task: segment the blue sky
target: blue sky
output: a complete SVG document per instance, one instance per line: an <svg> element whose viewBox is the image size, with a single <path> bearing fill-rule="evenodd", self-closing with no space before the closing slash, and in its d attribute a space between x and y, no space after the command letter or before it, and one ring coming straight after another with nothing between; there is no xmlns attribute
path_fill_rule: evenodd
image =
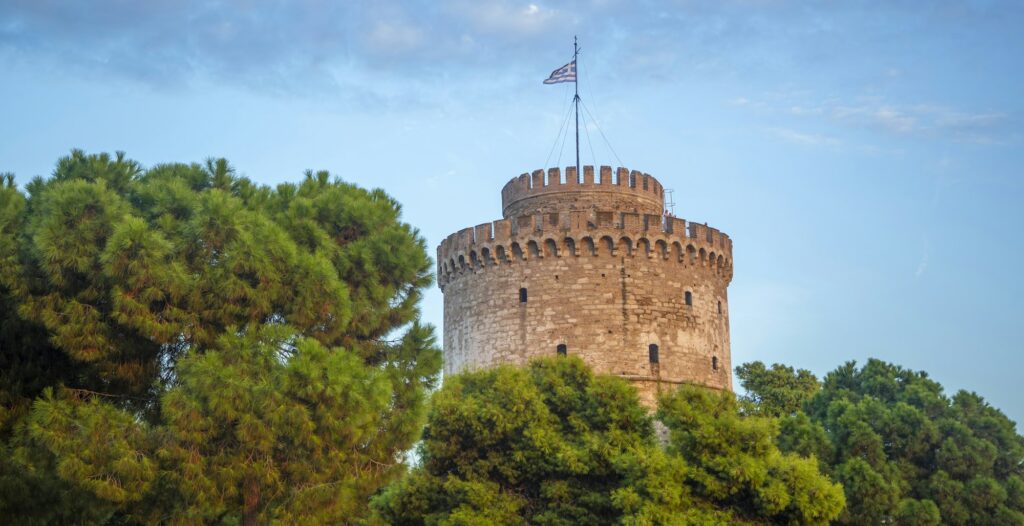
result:
<svg viewBox="0 0 1024 526"><path fill-rule="evenodd" d="M383 187L404 204L404 219L418 226L431 247L458 229L500 218L500 186L517 174L557 163L559 155L550 156L566 107L569 85L545 86L540 81L570 58L573 34L581 38L581 94L615 151L605 146L592 118L584 131L583 164L622 164L650 173L674 190L677 216L719 227L735 240L735 275L730 295L733 363L755 360L793 364L822 374L848 360L876 357L928 372L951 391L974 389L1017 421L1024 421L1024 400L1017 393L1024 369L1024 279L1019 272L1024 255L1023 93L1024 3L1006 1L813 1L755 0L662 2L614 0L568 2L457 0L410 2L245 1L7 0L0 4L0 171L16 172L19 183L51 171L56 159L76 147L92 152L122 150L145 165L226 156L240 173L265 184L297 180L305 169L325 169L360 185ZM441 293L432 287L424 306L425 318L441 326ZM573 163L568 144L558 164Z"/></svg>

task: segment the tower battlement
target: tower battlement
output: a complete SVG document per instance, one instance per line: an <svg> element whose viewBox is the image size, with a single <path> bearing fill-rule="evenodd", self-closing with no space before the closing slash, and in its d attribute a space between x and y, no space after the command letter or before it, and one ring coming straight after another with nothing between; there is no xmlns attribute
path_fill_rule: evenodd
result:
<svg viewBox="0 0 1024 526"><path fill-rule="evenodd" d="M597 372L616 375L633 382L646 405L653 407L658 393L682 383L696 383L716 389L732 389L727 288L733 276L733 245L728 235L712 227L664 215L664 191L660 182L646 173L619 168L585 166L581 175L572 167L561 169L538 170L512 179L502 189L503 219L463 229L445 238L437 248L437 281L444 294L444 353L446 374L505 363L524 364L534 357L568 354L579 356Z"/></svg>
<svg viewBox="0 0 1024 526"><path fill-rule="evenodd" d="M564 181L559 167L525 173L509 181L502 190L503 217L508 218L538 212L552 212L562 210L599 208L604 210L627 211L660 215L663 211L664 189L656 179L648 174L620 167L613 172L611 166L601 166L596 174L593 166L584 166L582 178L578 176L576 166L566 168Z"/></svg>
<svg viewBox="0 0 1024 526"><path fill-rule="evenodd" d="M616 256L658 258L708 270L728 282L732 276L732 241L727 235L714 228L679 218L656 215L591 210L524 215L513 220L504 219L461 230L447 237L437 248L437 279L441 288L457 277L490 266L525 261L532 258L559 257Z"/></svg>

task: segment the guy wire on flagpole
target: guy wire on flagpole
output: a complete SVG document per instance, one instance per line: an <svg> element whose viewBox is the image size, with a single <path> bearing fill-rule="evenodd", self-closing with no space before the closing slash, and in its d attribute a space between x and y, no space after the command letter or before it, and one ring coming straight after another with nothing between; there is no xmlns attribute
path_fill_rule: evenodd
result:
<svg viewBox="0 0 1024 526"><path fill-rule="evenodd" d="M578 85L578 80L579 76L578 71L578 62L577 62L579 50L576 36L574 34L574 55L573 59L574 81L575 93L574 98L575 110L576 144L576 156L577 178L583 177L580 169L579 146L579 103L580 101Z"/></svg>
<svg viewBox="0 0 1024 526"><path fill-rule="evenodd" d="M560 164L565 141L568 137L568 121L570 117L574 117L575 123L575 139L576 167L577 179L582 176L582 171L580 155L580 142L579 129L581 116L584 120L584 129L587 135L587 140L596 166L597 161L589 131L589 126L591 122L598 131L602 139L619 165L623 165L622 161L604 133L602 128L587 104L582 101L579 88L579 65L578 60L581 49L578 44L578 37L574 35L574 48L573 59L568 63L552 72L543 84L555 84L572 81L574 85L574 91L571 105L566 112L547 160L543 163L547 166L555 150L558 149L559 155L556 164ZM582 105L585 115L580 114L580 105ZM589 115L591 121L586 120Z"/></svg>

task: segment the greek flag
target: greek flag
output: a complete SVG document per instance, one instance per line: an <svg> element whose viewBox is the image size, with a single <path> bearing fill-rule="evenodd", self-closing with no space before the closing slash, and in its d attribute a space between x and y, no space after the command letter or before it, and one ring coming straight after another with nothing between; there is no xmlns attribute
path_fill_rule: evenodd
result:
<svg viewBox="0 0 1024 526"><path fill-rule="evenodd" d="M575 60L553 71L548 79L544 80L544 84L552 84L566 82L576 82L576 62Z"/></svg>

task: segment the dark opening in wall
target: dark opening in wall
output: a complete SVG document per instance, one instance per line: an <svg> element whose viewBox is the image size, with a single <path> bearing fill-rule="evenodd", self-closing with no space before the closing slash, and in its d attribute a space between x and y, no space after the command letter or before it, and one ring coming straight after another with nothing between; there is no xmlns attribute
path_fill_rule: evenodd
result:
<svg viewBox="0 0 1024 526"><path fill-rule="evenodd" d="M659 363L659 349L657 344L649 344L649 359L650 363L655 364Z"/></svg>
<svg viewBox="0 0 1024 526"><path fill-rule="evenodd" d="M558 344L556 348L556 351L559 356L566 356L567 354L567 345L565 344Z"/></svg>
<svg viewBox="0 0 1024 526"><path fill-rule="evenodd" d="M527 301L527 289L525 288L520 288L519 291L519 299L520 303L526 303Z"/></svg>
<svg viewBox="0 0 1024 526"><path fill-rule="evenodd" d="M723 312L722 309L722 305L721 301L718 301L717 305L718 309L718 314L721 316Z"/></svg>
<svg viewBox="0 0 1024 526"><path fill-rule="evenodd" d="M692 292L690 291L686 291L684 295L684 297L685 305L690 306L692 306L693 297L692 296Z"/></svg>
<svg viewBox="0 0 1024 526"><path fill-rule="evenodd" d="M712 366L713 370L717 371L718 369L718 360L717 356L713 356L715 357L712 357Z"/></svg>

